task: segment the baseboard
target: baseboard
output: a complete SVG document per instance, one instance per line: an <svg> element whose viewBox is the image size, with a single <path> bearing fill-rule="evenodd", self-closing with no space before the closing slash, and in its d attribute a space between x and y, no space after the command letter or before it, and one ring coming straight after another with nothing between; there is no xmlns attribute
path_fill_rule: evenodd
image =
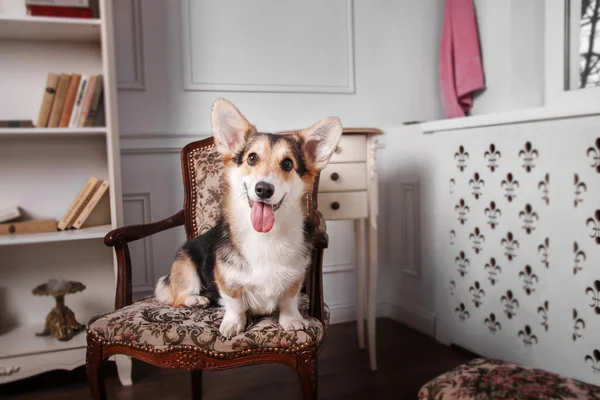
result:
<svg viewBox="0 0 600 400"><path fill-rule="evenodd" d="M407 304L397 303L383 302L380 307L383 314L414 329L431 337L435 337L435 315L430 313L415 309Z"/></svg>

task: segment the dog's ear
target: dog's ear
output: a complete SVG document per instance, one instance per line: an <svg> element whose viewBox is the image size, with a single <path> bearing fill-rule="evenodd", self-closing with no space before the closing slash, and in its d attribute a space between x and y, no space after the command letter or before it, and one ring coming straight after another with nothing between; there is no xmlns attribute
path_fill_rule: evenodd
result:
<svg viewBox="0 0 600 400"><path fill-rule="evenodd" d="M318 172L322 170L328 163L340 140L342 133L342 125L340 120L335 117L328 117L316 123L310 127L301 131L300 136L304 139L303 150L308 160Z"/></svg>
<svg viewBox="0 0 600 400"><path fill-rule="evenodd" d="M232 157L243 149L247 135L255 129L232 103L224 99L219 99L213 104L211 117L213 133L217 149L222 155Z"/></svg>

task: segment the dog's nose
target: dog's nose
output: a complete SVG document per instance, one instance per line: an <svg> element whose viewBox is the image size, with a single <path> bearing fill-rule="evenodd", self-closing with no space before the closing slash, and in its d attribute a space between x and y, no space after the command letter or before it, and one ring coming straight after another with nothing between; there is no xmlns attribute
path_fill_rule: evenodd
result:
<svg viewBox="0 0 600 400"><path fill-rule="evenodd" d="M272 197L274 193L274 187L272 184L265 182L258 182L255 187L255 191L257 195L260 199L268 199Z"/></svg>

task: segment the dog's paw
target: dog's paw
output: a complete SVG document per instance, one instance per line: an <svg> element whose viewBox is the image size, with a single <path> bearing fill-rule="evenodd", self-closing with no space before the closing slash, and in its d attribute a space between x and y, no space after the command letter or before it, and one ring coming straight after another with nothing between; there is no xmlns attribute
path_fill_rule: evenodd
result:
<svg viewBox="0 0 600 400"><path fill-rule="evenodd" d="M239 335L244 331L246 323L245 316L244 318L238 317L227 317L227 314L221 323L219 330L222 335L228 338Z"/></svg>
<svg viewBox="0 0 600 400"><path fill-rule="evenodd" d="M207 298L203 296L191 295L192 296L188 296L185 300L185 306L189 307L193 307L197 306L202 308L206 308L210 304L210 300Z"/></svg>
<svg viewBox="0 0 600 400"><path fill-rule="evenodd" d="M289 331L303 330L309 327L309 322L301 317L292 316L288 316L282 315L279 319L279 323L284 330Z"/></svg>

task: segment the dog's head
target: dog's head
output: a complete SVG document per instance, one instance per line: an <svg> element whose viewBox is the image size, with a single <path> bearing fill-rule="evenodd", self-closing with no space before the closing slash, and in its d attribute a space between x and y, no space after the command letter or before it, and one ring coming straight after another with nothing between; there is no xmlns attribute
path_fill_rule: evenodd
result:
<svg viewBox="0 0 600 400"><path fill-rule="evenodd" d="M246 119L233 104L222 98L214 103L212 109L212 127L216 145L228 171L230 201L243 202L250 215L250 221L257 232L269 232L275 224L277 213L286 208L288 212L301 213L304 197L311 191L317 173L325 167L338 144L342 133L342 126L340 120L334 117L326 118L303 130L284 134L259 133Z"/></svg>

